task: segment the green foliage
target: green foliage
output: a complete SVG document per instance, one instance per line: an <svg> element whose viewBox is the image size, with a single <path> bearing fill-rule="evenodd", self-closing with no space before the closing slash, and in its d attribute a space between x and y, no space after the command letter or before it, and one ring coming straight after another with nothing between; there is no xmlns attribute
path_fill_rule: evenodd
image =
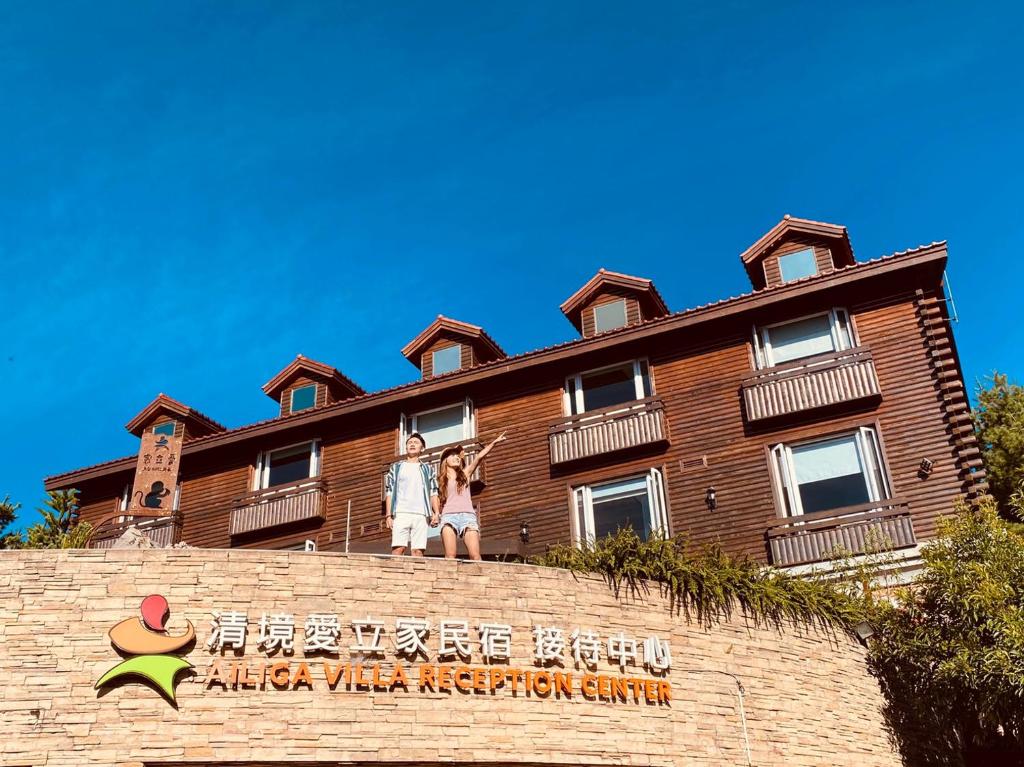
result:
<svg viewBox="0 0 1024 767"><path fill-rule="evenodd" d="M20 504L11 502L8 494L0 503L0 549L10 549L21 548L23 541L21 534L16 532L5 533L4 530L14 522Z"/></svg>
<svg viewBox="0 0 1024 767"><path fill-rule="evenodd" d="M817 580L793 577L745 558L731 556L717 546L706 547L695 553L689 551L684 539L653 536L644 542L632 529L624 529L582 549L558 544L532 561L536 564L567 569L579 573L601 574L617 591L624 585L635 591L655 582L670 595L674 607L704 623L710 623L739 608L754 620L778 625L787 620L811 622L827 627L847 630L863 618L863 603L854 596L852 590Z"/></svg>
<svg viewBox="0 0 1024 767"><path fill-rule="evenodd" d="M989 389L979 387L976 394L977 404L973 416L986 467L990 492L1005 515L1021 518L1024 513L1024 387L1009 383L1006 375L993 373Z"/></svg>
<svg viewBox="0 0 1024 767"><path fill-rule="evenodd" d="M44 507L37 510L44 520L29 527L26 532L25 547L38 549L83 548L91 532L91 526L86 523L77 523L77 490L50 491Z"/></svg>
<svg viewBox="0 0 1024 767"><path fill-rule="evenodd" d="M879 602L872 617L877 639L872 645L871 665L887 696L890 725L909 764L963 764L1024 763L1024 539L998 517L994 500L985 496L973 509L961 501L954 516L940 522L940 536L921 550L926 567L913 588L900 592L894 604Z"/></svg>

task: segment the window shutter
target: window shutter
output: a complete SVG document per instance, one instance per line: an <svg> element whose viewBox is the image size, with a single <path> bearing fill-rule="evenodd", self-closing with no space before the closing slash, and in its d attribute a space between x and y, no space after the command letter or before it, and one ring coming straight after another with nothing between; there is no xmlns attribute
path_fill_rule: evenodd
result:
<svg viewBox="0 0 1024 767"><path fill-rule="evenodd" d="M669 533L667 514L667 505L665 499L663 478L660 469L652 468L648 476L648 486L652 512L652 527L667 537Z"/></svg>
<svg viewBox="0 0 1024 767"><path fill-rule="evenodd" d="M797 503L796 491L791 480L791 463L788 449L781 443L771 447L772 463L772 468L778 490L786 516L794 516L800 513Z"/></svg>
<svg viewBox="0 0 1024 767"><path fill-rule="evenodd" d="M464 401L463 420L463 439L472 439L476 437L476 426L475 413L472 400L467 396Z"/></svg>
<svg viewBox="0 0 1024 767"><path fill-rule="evenodd" d="M761 335L757 327L752 328L752 343L755 360L755 364L758 369L763 369L769 367L762 340Z"/></svg>
<svg viewBox="0 0 1024 767"><path fill-rule="evenodd" d="M892 494L888 479L885 474L881 451L877 433L873 427L860 427L858 438L868 473L868 484L872 500L879 500L891 498Z"/></svg>
<svg viewBox="0 0 1024 767"><path fill-rule="evenodd" d="M587 530L587 521L585 487L573 488L572 494L573 506L571 517L571 531L574 545L581 548L588 537Z"/></svg>
<svg viewBox="0 0 1024 767"><path fill-rule="evenodd" d="M264 488L266 452L260 452L257 457L254 475L253 490L259 490Z"/></svg>
<svg viewBox="0 0 1024 767"><path fill-rule="evenodd" d="M398 430L398 437L397 454L400 455L404 454L405 450L405 444L408 434L407 430L408 426L407 418L405 414L401 412Z"/></svg>
<svg viewBox="0 0 1024 767"><path fill-rule="evenodd" d="M838 350L847 350L854 346L850 322L848 314L846 310L842 308L834 308L831 312L832 329L835 348Z"/></svg>
<svg viewBox="0 0 1024 767"><path fill-rule="evenodd" d="M321 457L321 444L320 440L315 440L311 443L310 460L310 477L317 477L320 475Z"/></svg>

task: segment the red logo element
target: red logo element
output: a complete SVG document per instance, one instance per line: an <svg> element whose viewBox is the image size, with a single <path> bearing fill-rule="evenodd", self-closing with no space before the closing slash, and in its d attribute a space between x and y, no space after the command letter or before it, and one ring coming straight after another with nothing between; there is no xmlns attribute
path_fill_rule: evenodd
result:
<svg viewBox="0 0 1024 767"><path fill-rule="evenodd" d="M158 594L153 594L145 598L141 605L141 612L142 618L146 626L152 630L157 631L165 631L164 623L169 613L169 606L167 600L162 596Z"/></svg>

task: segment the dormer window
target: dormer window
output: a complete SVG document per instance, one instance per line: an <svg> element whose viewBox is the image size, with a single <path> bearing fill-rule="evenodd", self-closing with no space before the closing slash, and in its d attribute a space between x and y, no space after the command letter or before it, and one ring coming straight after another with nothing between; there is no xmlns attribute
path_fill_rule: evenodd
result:
<svg viewBox="0 0 1024 767"><path fill-rule="evenodd" d="M627 324L626 307L626 302L624 298L614 301L598 305L593 308L595 333L599 333L625 326Z"/></svg>
<svg viewBox="0 0 1024 767"><path fill-rule="evenodd" d="M460 343L434 350L432 353L432 371L433 375L439 375L457 370L461 367L462 348Z"/></svg>
<svg viewBox="0 0 1024 767"><path fill-rule="evenodd" d="M152 433L159 435L174 436L176 425L173 421L162 423L152 427Z"/></svg>
<svg viewBox="0 0 1024 767"><path fill-rule="evenodd" d="M778 261L782 282L789 282L818 274L818 268L813 248L806 248L798 251L780 256Z"/></svg>
<svg viewBox="0 0 1024 767"><path fill-rule="evenodd" d="M315 384L298 387L291 391L290 413L293 413L313 408L315 404L317 389Z"/></svg>

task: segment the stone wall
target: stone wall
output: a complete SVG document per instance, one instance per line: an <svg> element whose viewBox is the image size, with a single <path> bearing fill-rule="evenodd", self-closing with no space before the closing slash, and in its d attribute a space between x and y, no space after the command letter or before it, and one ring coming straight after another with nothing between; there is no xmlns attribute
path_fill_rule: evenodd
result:
<svg viewBox="0 0 1024 767"><path fill-rule="evenodd" d="M105 765L336 762L440 762L544 764L747 765L736 683L724 671L743 681L746 728L753 765L899 765L883 729L879 688L865 670L863 651L855 642L807 628L760 629L735 618L705 629L672 612L659 592L616 596L602 580L531 566L295 552L180 549L0 553L0 765ZM385 642L390 644L396 618L456 619L512 625L511 666L536 672L532 626L592 629L604 639L620 631L641 640L654 634L671 642L670 703L647 702L643 686L627 701L607 701L575 690L569 697L510 691L510 681L494 690L420 690L413 675L420 662L438 663L436 633L428 639L429 659L405 663L412 681L406 689L370 690L325 681L322 665L353 661L348 655L308 658L314 684L233 687L207 682L208 669L221 655L206 648L213 610L246 610L250 629L244 657L253 675L261 663L288 662L293 673L303 661L303 623L309 613L337 613L345 649L355 640L349 621L369 616L385 621ZM198 640L183 652L196 668L181 675L175 708L152 687L130 679L95 691L98 677L121 660L106 634L114 624L137 615L142 598L160 593L170 602L169 633L181 633L189 619L195 626ZM256 645L261 613L294 613L297 628L294 656L269 656ZM572 673L577 689L587 669L577 669L568 651L564 664L547 670ZM621 677L656 679L640 666L626 665ZM597 674L621 676L602 654ZM486 667L475 647L470 666ZM382 666L392 670L397 658L389 651Z"/></svg>

